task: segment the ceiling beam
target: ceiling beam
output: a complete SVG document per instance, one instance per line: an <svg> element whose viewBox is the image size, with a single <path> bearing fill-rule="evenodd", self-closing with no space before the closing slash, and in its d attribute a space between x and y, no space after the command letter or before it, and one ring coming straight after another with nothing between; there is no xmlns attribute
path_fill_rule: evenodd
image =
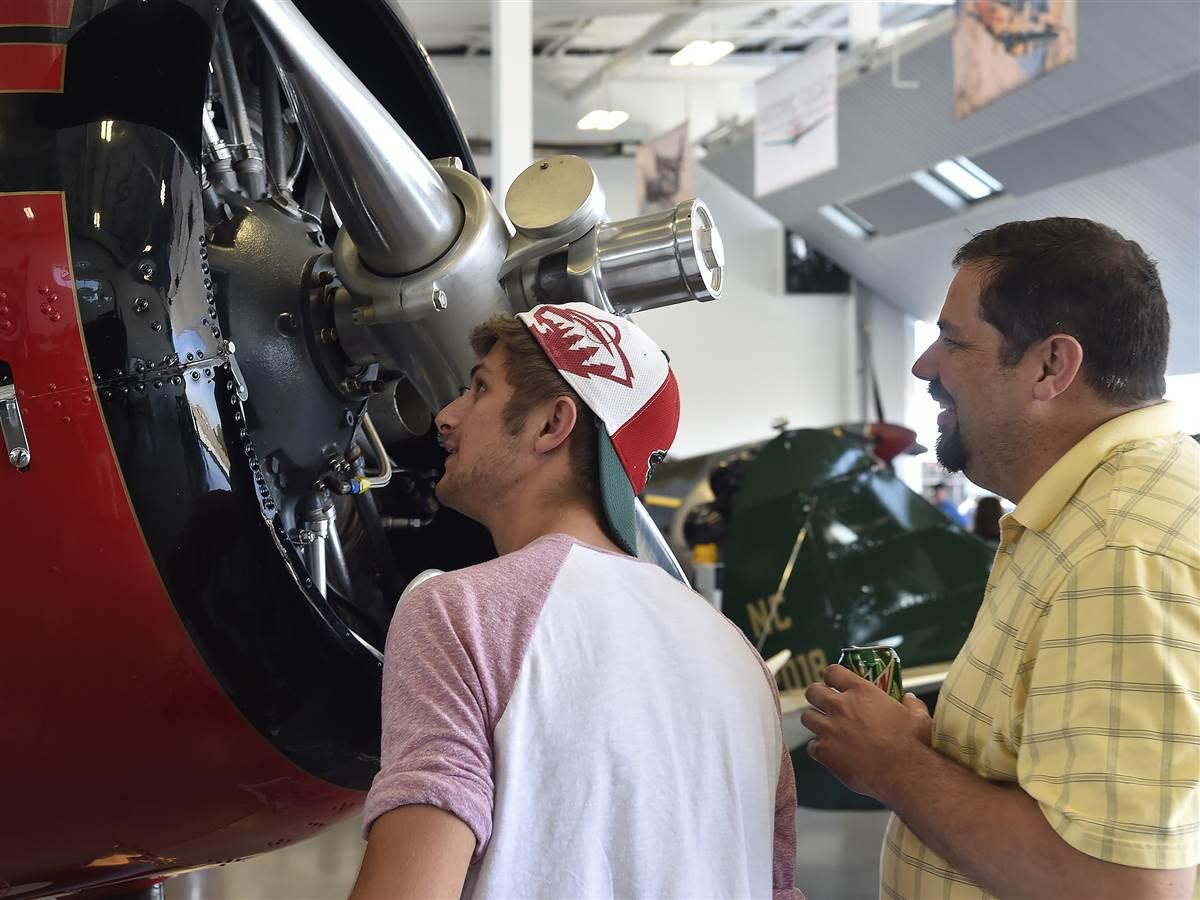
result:
<svg viewBox="0 0 1200 900"><path fill-rule="evenodd" d="M571 42L590 26L594 20L591 16L574 20L568 28L561 33L548 40L537 55L541 58L559 56L566 51Z"/></svg>
<svg viewBox="0 0 1200 900"><path fill-rule="evenodd" d="M841 3L829 3L805 11L801 18L786 26L776 29L778 36L768 42L762 51L768 55L780 52L786 46L811 40L819 37L838 35L846 25L849 14L845 4Z"/></svg>
<svg viewBox="0 0 1200 900"><path fill-rule="evenodd" d="M569 100L575 100L602 86L606 81L654 49L664 40L681 27L695 19L697 11L693 9L686 12L666 14L627 47L616 54L604 64L565 91L564 96Z"/></svg>

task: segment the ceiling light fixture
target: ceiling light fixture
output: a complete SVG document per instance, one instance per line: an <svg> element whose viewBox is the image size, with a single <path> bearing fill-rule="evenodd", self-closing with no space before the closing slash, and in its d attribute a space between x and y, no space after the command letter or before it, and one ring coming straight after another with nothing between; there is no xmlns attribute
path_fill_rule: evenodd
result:
<svg viewBox="0 0 1200 900"><path fill-rule="evenodd" d="M707 66L715 63L733 51L736 47L732 42L724 40L710 41L701 39L693 41L670 57L671 66Z"/></svg>
<svg viewBox="0 0 1200 900"><path fill-rule="evenodd" d="M875 233L875 228L866 220L841 204L827 204L819 208L818 212L826 219L846 234L856 239L863 240L869 237Z"/></svg>
<svg viewBox="0 0 1200 900"><path fill-rule="evenodd" d="M1003 190L1002 184L967 158L960 156L955 158L941 161L933 167L933 173L952 187L967 200L972 202L982 200Z"/></svg>
<svg viewBox="0 0 1200 900"><path fill-rule="evenodd" d="M578 120L577 125L578 130L587 130L610 131L625 123L630 117L628 112L620 110L594 109Z"/></svg>
<svg viewBox="0 0 1200 900"><path fill-rule="evenodd" d="M954 159L960 166L986 184L995 193L1001 192L1004 186L996 179L971 160L963 156L958 156Z"/></svg>
<svg viewBox="0 0 1200 900"><path fill-rule="evenodd" d="M943 181L925 170L912 173L911 180L947 206L956 210L960 210L966 207L967 203L966 199Z"/></svg>

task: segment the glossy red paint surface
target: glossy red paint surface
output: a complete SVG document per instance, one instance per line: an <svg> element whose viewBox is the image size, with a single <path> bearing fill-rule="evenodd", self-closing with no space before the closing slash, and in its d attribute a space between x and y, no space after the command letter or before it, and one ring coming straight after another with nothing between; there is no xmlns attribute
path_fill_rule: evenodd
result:
<svg viewBox="0 0 1200 900"><path fill-rule="evenodd" d="M0 493L6 518L0 536L0 716L6 738L0 742L0 898L35 896L226 861L297 841L357 811L364 795L313 778L280 755L241 717L207 670L181 624L148 552L109 442L85 353L66 234L63 197L60 193L0 194L0 358L12 365L33 461L22 473L0 458Z"/></svg>
<svg viewBox="0 0 1200 900"><path fill-rule="evenodd" d="M65 27L69 24L74 0L4 0L0 5L0 27L19 26L36 26Z"/></svg>
<svg viewBox="0 0 1200 900"><path fill-rule="evenodd" d="M66 46L59 44L10 43L0 45L0 93L20 92L25 93L61 93L63 89L66 53Z"/></svg>

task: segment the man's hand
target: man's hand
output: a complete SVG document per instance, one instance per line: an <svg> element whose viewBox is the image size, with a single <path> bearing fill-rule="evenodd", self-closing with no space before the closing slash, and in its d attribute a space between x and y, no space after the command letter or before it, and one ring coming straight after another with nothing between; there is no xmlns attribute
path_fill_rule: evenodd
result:
<svg viewBox="0 0 1200 900"><path fill-rule="evenodd" d="M851 790L887 803L888 788L896 782L897 762L910 759L916 748L930 748L932 722L925 705L912 694L906 694L902 703L898 703L878 687L842 666L830 665L823 672L824 684L809 685L805 697L812 706L801 715L801 722L817 736L806 745L809 755L828 769Z"/></svg>
<svg viewBox="0 0 1200 900"><path fill-rule="evenodd" d="M1074 849L1050 827L1037 802L1016 785L990 782L930 748L932 721L922 702L907 694L902 704L848 669L834 664L823 671L824 684L810 685L805 694L812 707L802 714L802 721L816 736L808 745L809 754L854 791L874 797L892 809L925 845L997 897L1053 900L1148 897L1178 900L1192 896L1196 868L1168 870L1142 869L1101 861Z"/></svg>

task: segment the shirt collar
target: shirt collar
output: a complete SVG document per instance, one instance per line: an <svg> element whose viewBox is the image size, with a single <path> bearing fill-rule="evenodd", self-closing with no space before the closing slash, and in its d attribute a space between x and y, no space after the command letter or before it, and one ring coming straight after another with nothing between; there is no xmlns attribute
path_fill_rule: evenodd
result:
<svg viewBox="0 0 1200 900"><path fill-rule="evenodd" d="M1171 402L1162 402L1117 416L1093 430L1064 455L1042 476L1019 502L1011 517L1030 530L1041 531L1048 527L1085 480L1116 447L1132 441L1155 437L1180 431L1181 425L1178 409Z"/></svg>

